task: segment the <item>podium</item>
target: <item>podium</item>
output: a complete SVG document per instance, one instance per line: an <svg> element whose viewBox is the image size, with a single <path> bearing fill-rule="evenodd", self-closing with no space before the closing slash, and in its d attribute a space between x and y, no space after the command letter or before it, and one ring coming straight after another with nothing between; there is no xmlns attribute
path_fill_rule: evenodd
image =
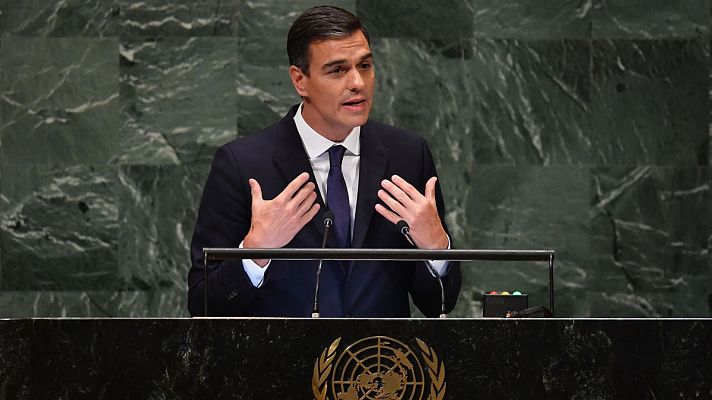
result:
<svg viewBox="0 0 712 400"><path fill-rule="evenodd" d="M0 319L0 399L62 398L67 399L256 399L304 400L409 399L414 400L469 399L582 399L617 398L627 399L712 398L712 319L457 319L205 318L185 319ZM448 250L441 254L416 250L397 250L397 254L382 249L316 250L282 249L278 256L335 259L379 257L405 259L473 259L500 259L504 256L483 250ZM216 249L214 257L258 257L265 255L257 250ZM528 253L514 252L504 255L515 260L533 257L550 263L550 278L553 274L553 253Z"/></svg>
<svg viewBox="0 0 712 400"><path fill-rule="evenodd" d="M433 392L451 400L480 399L590 399L597 398L636 399L709 398L712 394L712 321L708 319L693 320L643 319L405 319L401 320L315 319L25 319L0 321L0 399L38 399L43 398L86 399L314 399L315 374L317 390L327 387L326 399L348 398L347 388L356 381L358 394L365 388L375 388L370 393L398 398L431 399ZM402 379L404 388L389 393L400 385L401 371L414 372ZM413 397L397 397L412 388ZM386 379L385 370L399 364ZM399 349L405 361L398 359L394 350ZM431 365L437 374L434 380L430 377ZM338 338L338 345L328 352Z"/></svg>

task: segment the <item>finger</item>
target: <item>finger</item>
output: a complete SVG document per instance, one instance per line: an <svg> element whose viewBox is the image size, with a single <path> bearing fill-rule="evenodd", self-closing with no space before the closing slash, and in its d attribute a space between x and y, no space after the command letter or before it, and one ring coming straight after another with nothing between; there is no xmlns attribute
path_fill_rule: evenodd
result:
<svg viewBox="0 0 712 400"><path fill-rule="evenodd" d="M313 193L315 194L315 186L313 182L309 182L303 186L294 196L289 202L291 204L296 208L302 203Z"/></svg>
<svg viewBox="0 0 712 400"><path fill-rule="evenodd" d="M298 206L296 216L300 216L308 212L309 211L311 206L315 203L316 197L316 193L312 191Z"/></svg>
<svg viewBox="0 0 712 400"><path fill-rule="evenodd" d="M253 201L257 199L258 200L262 200L262 193L261 188L257 180L250 178L248 181L251 190L251 194Z"/></svg>
<svg viewBox="0 0 712 400"><path fill-rule="evenodd" d="M397 224L397 222L403 219L397 214L380 204L376 204L375 206L375 210L390 222L394 224Z"/></svg>
<svg viewBox="0 0 712 400"><path fill-rule="evenodd" d="M404 179L397 175L393 175L392 180L395 185L403 191L412 199L416 201L423 198L423 195L414 187Z"/></svg>
<svg viewBox="0 0 712 400"><path fill-rule="evenodd" d="M314 218L318 212L320 208L320 204L316 203L311 206L311 207L300 219L298 223L299 223L299 229L300 229Z"/></svg>
<svg viewBox="0 0 712 400"><path fill-rule="evenodd" d="M428 201L429 202L434 204L435 202L435 189L437 181L437 177L432 177L426 182L425 191L425 196Z"/></svg>
<svg viewBox="0 0 712 400"><path fill-rule="evenodd" d="M291 199L294 195L309 179L309 174L306 172L302 173L293 180L287 186L277 197L283 197L283 199L287 200Z"/></svg>
<svg viewBox="0 0 712 400"><path fill-rule="evenodd" d="M404 215L409 214L407 209L405 206L389 195L389 193L383 190L378 190L378 197L392 210L400 215Z"/></svg>
<svg viewBox="0 0 712 400"><path fill-rule="evenodd" d="M382 180L382 187L394 198L399 202L407 207L412 201L411 197L410 197L401 189L397 186L391 181L387 180Z"/></svg>

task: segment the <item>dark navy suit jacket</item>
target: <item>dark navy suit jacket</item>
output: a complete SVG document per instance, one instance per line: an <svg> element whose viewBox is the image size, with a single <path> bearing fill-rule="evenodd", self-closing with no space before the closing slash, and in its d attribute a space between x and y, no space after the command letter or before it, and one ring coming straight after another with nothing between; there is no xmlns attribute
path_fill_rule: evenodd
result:
<svg viewBox="0 0 712 400"><path fill-rule="evenodd" d="M196 316L203 314L204 296L203 247L237 247L248 233L251 219L251 196L248 178L254 178L260 183L264 199L273 199L300 173L309 171L311 181L316 183L308 158L293 120L296 106L278 123L255 134L231 142L217 149L203 193L191 246L192 266L188 275L190 314ZM325 263L320 284L320 309L322 317L408 317L410 313L408 294L410 293L415 304L426 316L437 316L440 311L441 297L438 283L422 262L391 262L377 261L335 262ZM436 175L433 159L424 139L409 132L369 120L361 129L359 188L352 243L353 248L412 248L393 224L374 211L381 180L397 173L423 193L427 179ZM300 261L272 260L260 288L254 287L239 260L230 260L208 266L208 309L212 316L289 316L306 317L311 315L317 262L312 260ZM319 247L322 242L324 206L322 199L318 196L321 207L316 217L304 227L286 247L305 248ZM459 262L452 262L444 279L447 311L453 308L460 289L461 277ZM438 184L437 201L439 216L444 216L442 195ZM333 241L328 246L335 247Z"/></svg>

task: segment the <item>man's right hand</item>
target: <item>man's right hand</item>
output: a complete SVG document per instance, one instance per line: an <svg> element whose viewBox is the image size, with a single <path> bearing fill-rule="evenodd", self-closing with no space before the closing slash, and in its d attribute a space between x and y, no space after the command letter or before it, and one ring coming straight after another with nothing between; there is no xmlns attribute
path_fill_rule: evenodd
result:
<svg viewBox="0 0 712 400"><path fill-rule="evenodd" d="M309 174L305 172L296 177L278 196L271 200L263 200L260 184L254 178L248 181L251 189L252 201L251 209L252 213L251 227L243 242L243 248L280 248L290 242L302 228L307 223L316 215L320 207L316 200L315 184L309 181ZM260 267L265 267L269 260L265 259L253 260Z"/></svg>

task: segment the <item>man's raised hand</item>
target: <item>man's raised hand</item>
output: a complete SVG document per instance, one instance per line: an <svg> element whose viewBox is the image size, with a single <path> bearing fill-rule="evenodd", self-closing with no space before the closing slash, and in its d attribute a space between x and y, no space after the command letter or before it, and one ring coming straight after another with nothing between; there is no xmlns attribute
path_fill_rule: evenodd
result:
<svg viewBox="0 0 712 400"><path fill-rule="evenodd" d="M431 177L426 183L424 195L404 179L394 174L390 180L383 180L381 184L382 188L378 193L378 197L387 207L380 204L375 205L376 211L395 225L401 219L406 221L410 227L411 235L417 247L424 249L446 249L448 245L448 237L438 215L435 192L437 177Z"/></svg>
<svg viewBox="0 0 712 400"><path fill-rule="evenodd" d="M248 181L251 189L252 201L251 209L252 216L250 229L243 242L243 248L281 248L292 240L296 235L317 213L320 207L316 200L315 184L309 181L309 174L305 172L295 178L281 193L271 200L263 200L260 184L254 178ZM263 267L267 264L268 260L252 260L257 264Z"/></svg>

